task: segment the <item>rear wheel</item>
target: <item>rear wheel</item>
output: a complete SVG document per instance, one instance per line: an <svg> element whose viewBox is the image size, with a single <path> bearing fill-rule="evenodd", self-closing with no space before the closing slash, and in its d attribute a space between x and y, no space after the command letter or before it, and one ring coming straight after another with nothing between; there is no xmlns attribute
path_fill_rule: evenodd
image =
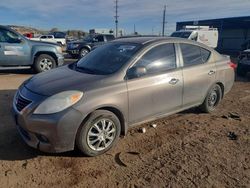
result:
<svg viewBox="0 0 250 188"><path fill-rule="evenodd" d="M207 95L203 103L200 107L200 109L204 112L209 113L215 110L215 109L221 100L222 96L222 92L221 87L217 84L215 84L210 90Z"/></svg>
<svg viewBox="0 0 250 188"><path fill-rule="evenodd" d="M110 149L117 141L120 135L121 129L121 125L119 120L116 115L109 111L103 110L98 110L94 112L93 112L86 122L84 123L77 134L76 143L78 147L85 155L90 156L96 156L104 153Z"/></svg>
<svg viewBox="0 0 250 188"><path fill-rule="evenodd" d="M42 54L40 55L35 59L34 66L33 65L34 70L38 73L47 71L52 69L56 67L56 63L55 59L51 56L46 54Z"/></svg>

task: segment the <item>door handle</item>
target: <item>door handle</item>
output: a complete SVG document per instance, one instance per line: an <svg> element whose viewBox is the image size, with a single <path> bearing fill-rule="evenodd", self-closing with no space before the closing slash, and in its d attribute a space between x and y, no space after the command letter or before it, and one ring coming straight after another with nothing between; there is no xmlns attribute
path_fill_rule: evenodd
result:
<svg viewBox="0 0 250 188"><path fill-rule="evenodd" d="M179 81L179 79L173 78L169 81L169 84L174 85L178 83Z"/></svg>
<svg viewBox="0 0 250 188"><path fill-rule="evenodd" d="M215 71L211 70L210 70L208 74L208 75L212 75L216 73Z"/></svg>

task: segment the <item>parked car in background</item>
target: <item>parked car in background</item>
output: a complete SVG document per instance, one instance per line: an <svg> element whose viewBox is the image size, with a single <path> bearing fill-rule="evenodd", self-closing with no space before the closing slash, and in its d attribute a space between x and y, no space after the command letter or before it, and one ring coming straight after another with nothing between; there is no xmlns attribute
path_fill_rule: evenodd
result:
<svg viewBox="0 0 250 188"><path fill-rule="evenodd" d="M241 53L238 59L239 59L237 67L237 74L240 76L244 76L242 77L246 76L247 73L250 72L250 49L246 50L245 50L242 52Z"/></svg>
<svg viewBox="0 0 250 188"><path fill-rule="evenodd" d="M250 49L250 40L246 40L241 46L241 49L242 51Z"/></svg>
<svg viewBox="0 0 250 188"><path fill-rule="evenodd" d="M74 58L81 58L88 54L94 46L97 46L102 45L107 42L114 40L116 38L112 35L104 34L97 34L93 35L89 35L82 40L75 41L71 42L68 42L66 51Z"/></svg>
<svg viewBox="0 0 250 188"><path fill-rule="evenodd" d="M99 47L77 62L45 73L39 74L24 82L16 93L13 104L17 126L21 136L28 145L46 152L61 152L73 150L76 145L84 154L91 156L99 155L109 150L117 141L120 135L125 135L128 127L160 118L194 107L198 107L205 112L213 112L222 99L232 88L234 81L234 67L229 58L221 55L214 50L204 45L190 40L171 38L161 38L141 37L115 40Z"/></svg>
<svg viewBox="0 0 250 188"><path fill-rule="evenodd" d="M182 30L176 31L171 34L171 37L178 37L196 41L204 44L210 47L215 48L217 47L218 43L218 34L219 36L218 29L216 28L211 28L208 26L187 26Z"/></svg>
<svg viewBox="0 0 250 188"><path fill-rule="evenodd" d="M37 72L41 72L46 71L61 65L64 63L64 57L62 53L62 49L59 45L55 44L37 41L33 41L28 39L22 35L13 30L8 27L0 26L0 69L8 69L33 68Z"/></svg>
<svg viewBox="0 0 250 188"><path fill-rule="evenodd" d="M29 38L32 40L37 41L41 41L55 43L65 46L63 45L66 45L66 39L64 38L56 38L52 35L41 35L41 36L34 38Z"/></svg>

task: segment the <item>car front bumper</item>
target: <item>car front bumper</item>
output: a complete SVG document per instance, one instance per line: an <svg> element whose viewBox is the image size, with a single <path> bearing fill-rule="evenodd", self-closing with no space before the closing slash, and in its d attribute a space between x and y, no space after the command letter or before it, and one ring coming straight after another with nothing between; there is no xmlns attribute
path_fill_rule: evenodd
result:
<svg viewBox="0 0 250 188"><path fill-rule="evenodd" d="M45 115L37 115L33 114L36 107L47 97L41 96L31 92L24 87L22 87L16 95L13 103L13 107L14 115L18 131L25 142L30 146L44 152L53 153L63 152L73 150L75 145L75 140L78 129L82 122L84 118L82 114L77 110L71 107L61 112L53 114ZM23 98L28 99L32 102L28 105L21 111L17 109L17 95L21 95Z"/></svg>
<svg viewBox="0 0 250 188"><path fill-rule="evenodd" d="M58 66L62 66L64 63L64 58L63 54L57 54L57 60Z"/></svg>
<svg viewBox="0 0 250 188"><path fill-rule="evenodd" d="M79 55L79 50L75 49L68 49L66 50L68 54L69 53L71 55Z"/></svg>

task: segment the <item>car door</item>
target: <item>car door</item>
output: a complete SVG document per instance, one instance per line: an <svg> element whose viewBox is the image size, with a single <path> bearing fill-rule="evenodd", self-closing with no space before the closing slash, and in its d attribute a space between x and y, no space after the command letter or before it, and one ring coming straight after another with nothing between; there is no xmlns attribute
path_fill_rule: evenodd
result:
<svg viewBox="0 0 250 188"><path fill-rule="evenodd" d="M27 41L23 38L19 36L15 33L11 31L4 28L0 28L0 46L1 44L0 53L1 56L0 61L0 66L13 66L26 65L30 63L31 59L31 52L30 47Z"/></svg>
<svg viewBox="0 0 250 188"><path fill-rule="evenodd" d="M183 70L184 87L183 94L183 106L186 107L193 106L202 103L206 95L208 90L212 85L215 81L215 77L216 69L215 62L210 58L211 52L208 50L197 45L181 43L180 46L182 56Z"/></svg>
<svg viewBox="0 0 250 188"><path fill-rule="evenodd" d="M148 50L130 69L134 67L145 67L147 72L146 74L140 77L128 78L127 83L129 103L129 118L130 124L138 123L147 119L155 117L181 108L182 104L182 93L183 85L182 74L182 70L178 68L176 59L175 45L171 43L164 44L158 45Z"/></svg>
<svg viewBox="0 0 250 188"><path fill-rule="evenodd" d="M95 37L96 43L96 45L100 45L104 43L105 42L104 37L103 35L99 35Z"/></svg>

